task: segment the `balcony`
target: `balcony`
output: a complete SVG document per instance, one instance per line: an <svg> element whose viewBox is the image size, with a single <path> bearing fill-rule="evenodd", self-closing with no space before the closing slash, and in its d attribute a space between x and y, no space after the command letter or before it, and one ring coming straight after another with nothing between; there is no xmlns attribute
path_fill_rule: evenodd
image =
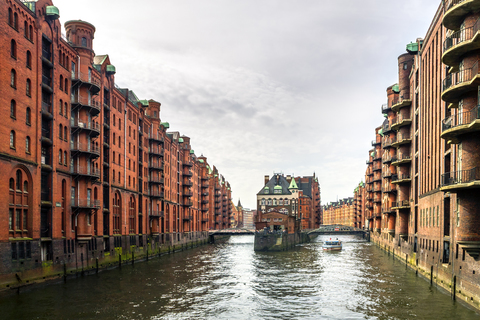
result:
<svg viewBox="0 0 480 320"><path fill-rule="evenodd" d="M71 152L72 154L79 153L84 153L89 154L92 156L99 157L100 155L100 148L94 145L95 144L81 143L75 143L71 144Z"/></svg>
<svg viewBox="0 0 480 320"><path fill-rule="evenodd" d="M151 218L163 218L164 216L164 211L158 210L153 210L149 212L150 219Z"/></svg>
<svg viewBox="0 0 480 320"><path fill-rule="evenodd" d="M395 212L393 208L393 203L392 205L388 204L387 204L383 206L382 207L382 214L394 214Z"/></svg>
<svg viewBox="0 0 480 320"><path fill-rule="evenodd" d="M46 145L50 146L54 143L52 143L52 139L51 132L49 128L44 128L42 125L41 134L41 139L42 145Z"/></svg>
<svg viewBox="0 0 480 320"><path fill-rule="evenodd" d="M183 218L184 221L189 221L193 220L193 217L190 215L185 215Z"/></svg>
<svg viewBox="0 0 480 320"><path fill-rule="evenodd" d="M183 193L183 197L192 197L193 195L194 194L190 191L187 191Z"/></svg>
<svg viewBox="0 0 480 320"><path fill-rule="evenodd" d="M208 191L201 194L203 195L201 196L208 197L209 193Z"/></svg>
<svg viewBox="0 0 480 320"><path fill-rule="evenodd" d="M370 160L366 160L366 164L368 165L373 163L373 160L369 159Z"/></svg>
<svg viewBox="0 0 480 320"><path fill-rule="evenodd" d="M392 118L392 122L391 126L393 130L398 130L400 127L410 125L412 121L410 114L405 114L407 115L402 114L398 114L393 120Z"/></svg>
<svg viewBox="0 0 480 320"><path fill-rule="evenodd" d="M386 137L382 140L384 140L383 145L383 149L385 149L391 147L397 140L396 136L392 136L390 137Z"/></svg>
<svg viewBox="0 0 480 320"><path fill-rule="evenodd" d="M382 161L385 165L385 163L389 163L392 162L393 156L389 155L385 155L382 157Z"/></svg>
<svg viewBox="0 0 480 320"><path fill-rule="evenodd" d="M194 174L193 173L191 170L189 170L181 172L183 173L183 176L190 177Z"/></svg>
<svg viewBox="0 0 480 320"><path fill-rule="evenodd" d="M480 170L476 167L471 169L450 172L442 174L441 183L441 191L455 192L468 189L480 188Z"/></svg>
<svg viewBox="0 0 480 320"><path fill-rule="evenodd" d="M203 212L207 212L208 210L208 206L204 205L201 207L201 211Z"/></svg>
<svg viewBox="0 0 480 320"><path fill-rule="evenodd" d="M480 131L480 106L476 106L476 107L469 111L458 113L447 118L442 121L442 131L441 138L445 139L453 143L459 143L459 136L470 133Z"/></svg>
<svg viewBox="0 0 480 320"><path fill-rule="evenodd" d="M159 170L163 171L164 169L164 163L163 161L155 162L151 161L149 164L149 170Z"/></svg>
<svg viewBox="0 0 480 320"><path fill-rule="evenodd" d="M389 113L387 112L391 111L391 107L387 104L389 103L384 103L386 104L382 104L381 108L381 112L384 114Z"/></svg>
<svg viewBox="0 0 480 320"><path fill-rule="evenodd" d="M184 186L188 186L189 187L193 186L193 184L191 180L189 179L185 179L183 183Z"/></svg>
<svg viewBox="0 0 480 320"><path fill-rule="evenodd" d="M374 203L378 203L381 202L381 196L377 195L375 195L373 201Z"/></svg>
<svg viewBox="0 0 480 320"><path fill-rule="evenodd" d="M150 197L155 198L164 198L164 192L157 190L150 190L149 195Z"/></svg>
<svg viewBox="0 0 480 320"><path fill-rule="evenodd" d="M380 145L381 143L381 139L375 139L377 140L373 140L371 143L372 146Z"/></svg>
<svg viewBox="0 0 480 320"><path fill-rule="evenodd" d="M409 183L411 182L411 178L410 174L396 174L392 175L392 184L400 184Z"/></svg>
<svg viewBox="0 0 480 320"><path fill-rule="evenodd" d="M100 177L100 170L97 169L92 167L78 166L72 166L70 170L71 174L73 175L90 177L92 178L99 179Z"/></svg>
<svg viewBox="0 0 480 320"><path fill-rule="evenodd" d="M397 189L396 191L396 186L394 185L391 185L387 186L383 188L382 189L383 193L396 193Z"/></svg>
<svg viewBox="0 0 480 320"><path fill-rule="evenodd" d="M392 172L390 170L386 170L388 171L383 172L382 177L385 178L390 178L392 176Z"/></svg>
<svg viewBox="0 0 480 320"><path fill-rule="evenodd" d="M202 200L201 203L204 204L208 204L209 202L208 198L207 200Z"/></svg>
<svg viewBox="0 0 480 320"><path fill-rule="evenodd" d="M384 124L382 128L383 128L383 133L386 134L393 131L392 127L391 127L390 123L385 123L387 124Z"/></svg>
<svg viewBox="0 0 480 320"><path fill-rule="evenodd" d="M183 206L189 207L193 206L193 202L190 200L185 200L183 204Z"/></svg>
<svg viewBox="0 0 480 320"><path fill-rule="evenodd" d="M74 122L72 117L71 123L70 121L72 129L76 129L73 131L79 130L83 130L88 131L91 136L98 136L100 133L100 124L96 122L92 121L88 122L82 122L81 120L75 119Z"/></svg>
<svg viewBox="0 0 480 320"><path fill-rule="evenodd" d="M193 166L193 162L191 161L185 161L184 163L183 161L183 166L188 167L192 167Z"/></svg>
<svg viewBox="0 0 480 320"><path fill-rule="evenodd" d="M152 134L151 132L148 136L149 140L155 141L157 142L164 143L164 138L163 136L158 134Z"/></svg>
<svg viewBox="0 0 480 320"><path fill-rule="evenodd" d="M402 200L404 201L394 202L392 204L392 209L397 210L397 209L400 210L409 209L410 207L410 201L408 200Z"/></svg>
<svg viewBox="0 0 480 320"><path fill-rule="evenodd" d="M401 98L391 107L392 111L397 112L402 108L405 107L410 106L412 101L409 96L409 98Z"/></svg>
<svg viewBox="0 0 480 320"><path fill-rule="evenodd" d="M392 159L392 165L397 166L409 163L412 161L412 157L411 154L399 154L396 159Z"/></svg>
<svg viewBox="0 0 480 320"><path fill-rule="evenodd" d="M396 141L393 144L392 142L392 147L398 147L401 145L410 144L412 140L412 138L411 134L402 133L402 134L399 133L398 132Z"/></svg>
<svg viewBox="0 0 480 320"><path fill-rule="evenodd" d="M159 148L150 148L149 146L149 156L158 156L163 157L164 155L164 150Z"/></svg>
<svg viewBox="0 0 480 320"><path fill-rule="evenodd" d="M444 52L442 58L443 63L449 66L456 66L460 61L462 56L469 52L480 49L480 35L479 30L480 24L480 20L477 20L475 24L471 27L461 29L453 33L445 39L444 44Z"/></svg>
<svg viewBox="0 0 480 320"><path fill-rule="evenodd" d="M442 100L452 103L457 103L462 99L464 94L477 90L480 83L480 77L478 73L478 60L473 66L473 67L448 74L443 81L442 94Z"/></svg>
<svg viewBox="0 0 480 320"><path fill-rule="evenodd" d="M83 199L76 198L72 198L71 201L71 207L74 208L96 209L99 209L100 207L100 202L99 200Z"/></svg>
<svg viewBox="0 0 480 320"><path fill-rule="evenodd" d="M380 174L376 175L378 176L374 176L374 179L373 177L372 182L380 182L381 180L382 179Z"/></svg>
<svg viewBox="0 0 480 320"><path fill-rule="evenodd" d="M476 12L480 10L480 4L478 1L466 0L447 0L445 5L446 11L444 15L442 23L447 28L453 30L458 30L463 22L465 17L469 13Z"/></svg>
<svg viewBox="0 0 480 320"><path fill-rule="evenodd" d="M42 113L42 117L43 116L48 119L53 119L52 107L50 103L47 103L42 101L41 109Z"/></svg>
<svg viewBox="0 0 480 320"><path fill-rule="evenodd" d="M95 95L96 94L100 91L100 89L101 85L99 81L90 75L79 72L76 73L72 72L72 88L78 85L83 85L89 88L90 92Z"/></svg>
<svg viewBox="0 0 480 320"><path fill-rule="evenodd" d="M148 180L150 184L162 184L163 186L164 182L164 178L162 177L150 177L149 180Z"/></svg>
<svg viewBox="0 0 480 320"><path fill-rule="evenodd" d="M41 84L43 89L44 89L50 93L53 93L52 85L53 85L52 79L51 77L46 75L42 75L42 82Z"/></svg>
<svg viewBox="0 0 480 320"><path fill-rule="evenodd" d="M75 110L80 108L80 107L84 108L88 108L90 113L93 117L94 116L98 115L100 112L100 105L98 101L94 101L85 97L71 97L71 102L72 110Z"/></svg>

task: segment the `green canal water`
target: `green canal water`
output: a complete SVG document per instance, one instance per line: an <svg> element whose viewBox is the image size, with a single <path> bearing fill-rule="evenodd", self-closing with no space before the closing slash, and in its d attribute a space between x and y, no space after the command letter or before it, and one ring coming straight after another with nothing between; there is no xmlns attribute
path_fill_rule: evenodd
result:
<svg viewBox="0 0 480 320"><path fill-rule="evenodd" d="M442 292L425 280L417 276L400 261L394 259L372 244L355 240L353 236L341 236L345 246L341 252L323 252L321 245L322 237L289 252L259 253L253 251L253 236L237 236L218 244L204 246L128 266L103 272L95 275L69 279L67 283L53 283L32 288L19 294L0 298L0 319L341 319L480 319L479 314L459 303L451 300L449 295Z"/></svg>

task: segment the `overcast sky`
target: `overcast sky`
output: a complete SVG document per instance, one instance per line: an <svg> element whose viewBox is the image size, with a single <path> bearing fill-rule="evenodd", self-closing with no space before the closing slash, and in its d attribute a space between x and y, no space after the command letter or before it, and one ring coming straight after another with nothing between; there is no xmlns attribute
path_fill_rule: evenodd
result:
<svg viewBox="0 0 480 320"><path fill-rule="evenodd" d="M424 37L440 0L336 0L332 1L208 0L144 0L140 1L112 0L53 0L59 9L61 22L79 19L92 23L96 28L94 50L97 55L108 54L117 71L116 84L132 89L140 99L153 99L162 103L161 120L170 122L170 129L191 137L191 144L197 156L205 155L210 164L214 164L231 184L235 205L240 197L243 207L255 208L255 195L263 186L263 177L278 172L303 176L315 173L320 181L322 204L353 195L353 190L364 177L367 157L374 135L374 128L382 123L381 105L386 102L386 88L398 81L397 57L405 51L405 45L419 37Z"/></svg>

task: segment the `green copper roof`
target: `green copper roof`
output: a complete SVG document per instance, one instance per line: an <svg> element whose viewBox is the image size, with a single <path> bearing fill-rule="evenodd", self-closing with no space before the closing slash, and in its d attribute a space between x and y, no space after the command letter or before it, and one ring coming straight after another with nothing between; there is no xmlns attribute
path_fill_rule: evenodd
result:
<svg viewBox="0 0 480 320"><path fill-rule="evenodd" d="M408 44L407 43L406 50L410 53L417 53L418 51L418 44L417 42L413 43L412 42Z"/></svg>
<svg viewBox="0 0 480 320"><path fill-rule="evenodd" d="M370 156L373 157L375 156L375 152L371 152Z"/></svg>
<svg viewBox="0 0 480 320"><path fill-rule="evenodd" d="M146 100L140 100L137 102L139 102L143 105L141 106L148 107L148 101Z"/></svg>
<svg viewBox="0 0 480 320"><path fill-rule="evenodd" d="M264 189L269 189L269 187L267 186L265 186Z"/></svg>
<svg viewBox="0 0 480 320"><path fill-rule="evenodd" d="M381 128L378 132L378 134L383 136L383 128Z"/></svg>
<svg viewBox="0 0 480 320"><path fill-rule="evenodd" d="M274 188L274 190L282 190L282 187L280 185L276 185Z"/></svg>
<svg viewBox="0 0 480 320"><path fill-rule="evenodd" d="M116 69L114 65L107 65L106 68L106 72L108 73L112 73L112 74L116 73Z"/></svg>
<svg viewBox="0 0 480 320"><path fill-rule="evenodd" d="M229 186L227 189L227 190L231 190Z"/></svg>
<svg viewBox="0 0 480 320"><path fill-rule="evenodd" d="M59 13L59 9L55 6L47 6L46 9L46 15L52 19L58 19L60 17Z"/></svg>
<svg viewBox="0 0 480 320"><path fill-rule="evenodd" d="M161 126L162 124L167 130L169 127L169 123L167 122L161 122Z"/></svg>
<svg viewBox="0 0 480 320"><path fill-rule="evenodd" d="M399 93L400 89L399 91L399 86L400 85L396 84L392 87L392 91L396 92L394 93Z"/></svg>
<svg viewBox="0 0 480 320"><path fill-rule="evenodd" d="M298 187L294 178L292 178L289 186L289 189L298 189Z"/></svg>
<svg viewBox="0 0 480 320"><path fill-rule="evenodd" d="M179 143L183 143L184 142L183 138L179 138L178 141Z"/></svg>
<svg viewBox="0 0 480 320"><path fill-rule="evenodd" d="M204 160L203 159L199 159L200 164L201 163L204 163Z"/></svg>
<svg viewBox="0 0 480 320"><path fill-rule="evenodd" d="M218 174L215 174L214 177L218 177Z"/></svg>
<svg viewBox="0 0 480 320"><path fill-rule="evenodd" d="M190 150L190 154L194 154L194 150L192 150L194 149Z"/></svg>

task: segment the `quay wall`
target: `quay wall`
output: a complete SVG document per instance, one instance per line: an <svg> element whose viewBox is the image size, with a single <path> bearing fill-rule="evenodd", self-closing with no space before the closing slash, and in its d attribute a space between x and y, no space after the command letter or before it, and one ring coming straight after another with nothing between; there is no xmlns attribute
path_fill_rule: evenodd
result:
<svg viewBox="0 0 480 320"><path fill-rule="evenodd" d="M103 251L103 237L93 238L99 242L97 246L78 244L71 254L55 257L53 261L41 262L40 255L40 244L36 245L36 241L32 241L32 259L26 259L22 265L11 265L8 259L3 259L0 268L0 294L18 293L24 287L33 285L47 281L64 278L65 279L87 274L96 273L102 270L119 267L126 264L132 264L137 261L141 261L167 254L188 249L209 243L208 232L192 232L188 233L169 234L148 236L147 235L121 236L122 240L115 240L122 245L114 248L112 239L112 251ZM53 240L53 247L63 247L63 240ZM2 243L0 247L0 253L10 250ZM133 242L144 245L129 245ZM1 253L2 257L9 256ZM137 240L142 237L144 241Z"/></svg>
<svg viewBox="0 0 480 320"><path fill-rule="evenodd" d="M281 233L272 233L258 232L255 233L254 248L255 251L283 251L294 248L298 244L309 242L310 238L307 233L303 232L298 232L289 234L280 232Z"/></svg>
<svg viewBox="0 0 480 320"><path fill-rule="evenodd" d="M455 258L448 263L442 263L441 258L437 252L432 252L425 248L419 247L414 253L414 247L407 242L401 241L399 246L395 239L382 233L370 231L370 241L395 258L402 261L419 275L431 282L431 284L449 292L453 299L459 300L480 311L480 288L478 282L473 279L468 271L455 266ZM471 259L474 264L474 259L467 255L459 259Z"/></svg>

